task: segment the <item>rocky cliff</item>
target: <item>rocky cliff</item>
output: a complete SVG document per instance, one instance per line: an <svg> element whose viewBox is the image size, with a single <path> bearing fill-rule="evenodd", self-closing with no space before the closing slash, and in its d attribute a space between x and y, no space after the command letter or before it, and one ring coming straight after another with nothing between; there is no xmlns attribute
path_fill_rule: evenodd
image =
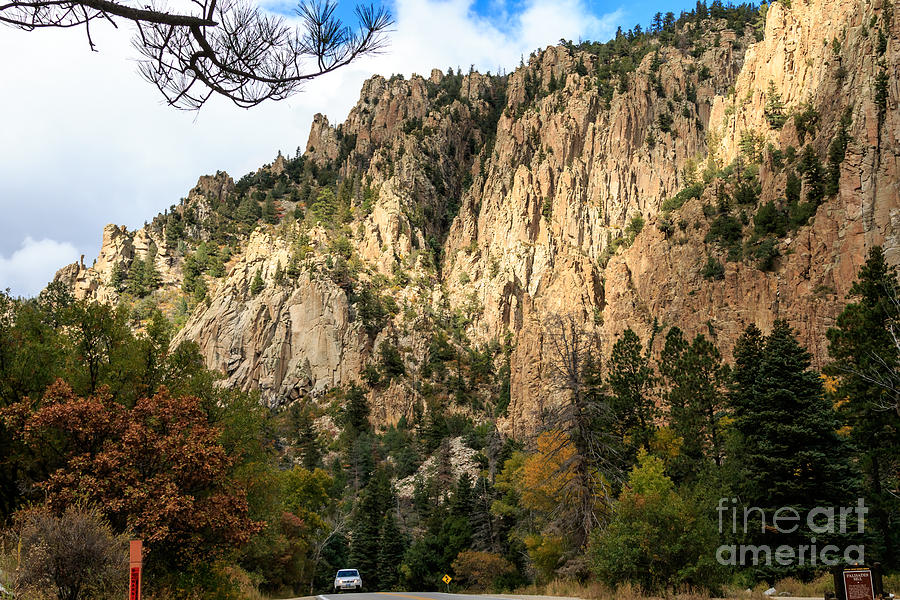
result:
<svg viewBox="0 0 900 600"><path fill-rule="evenodd" d="M897 264L898 178L898 29L888 4L850 0L795 0L790 7L776 1L765 10L691 15L650 34L630 31L605 44L559 45L535 53L509 76L434 72L428 77L370 78L345 123L335 126L317 115L303 156L278 159L235 183L224 173L202 179L186 199L137 232L107 226L100 256L91 268L73 264L58 273L81 296L112 302L150 298L184 324L174 343L196 341L208 365L225 373L226 384L259 391L274 406L354 383L364 385L379 423L418 418L432 409L490 415L515 436L533 431L549 394L546 325L560 313L599 333L607 348L626 327L649 340L654 329L677 324L688 334L712 335L727 358L740 331L752 322L766 330L776 318L787 318L820 365L826 358L824 332L837 315L868 247L881 243ZM144 287L122 279L138 260Z"/></svg>

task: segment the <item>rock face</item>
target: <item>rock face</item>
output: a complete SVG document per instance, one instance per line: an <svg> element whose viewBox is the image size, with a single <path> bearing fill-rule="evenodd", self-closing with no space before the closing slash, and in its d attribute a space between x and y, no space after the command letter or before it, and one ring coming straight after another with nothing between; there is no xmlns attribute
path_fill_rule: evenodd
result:
<svg viewBox="0 0 900 600"><path fill-rule="evenodd" d="M508 364L509 404L497 421L508 433L521 436L534 430L549 394L546 328L554 315L569 315L600 335L606 349L629 326L647 341L655 323L711 336L728 359L735 339L752 322L766 331L778 317L789 320L820 366L828 358L824 334L837 316L868 249L881 243L892 263L900 263L899 111L897 77L889 77L879 97L878 74L900 72L898 21L886 18L882 0L794 0L792 8L769 4L761 42L752 29L729 31L723 19L685 25L680 40L642 55L639 66L605 94L594 75L603 68L599 54L562 45L545 49L508 76L432 72L429 78L373 77L363 85L358 103L343 124L333 128L321 114L314 118L302 168L332 172L360 192L342 226L333 230L295 224L263 225L237 240L222 277L206 276L209 301L197 303L174 343L196 341L208 365L225 373L227 386L258 390L271 406L361 381L386 341L399 349L405 373L368 388L375 421L388 424L433 405L428 376L437 338L447 333L457 346L465 336L475 348L490 348L495 373ZM774 259L764 272L750 255L732 261L710 237L710 212L732 188L701 173L738 172L754 161L760 204L784 198L788 171L780 157L809 144L824 160L843 120L850 141L838 168L840 191L820 203L808 223L774 241ZM178 294L185 276L185 250L151 227L133 233L108 225L95 266L71 265L58 273L80 296L113 302L120 298L110 283L115 266L148 256L152 241L163 294ZM210 240L227 199L253 192L222 173L202 179L176 211L194 240ZM366 290L376 289L396 305L375 327ZM303 189L279 200L282 213L311 204ZM699 180L698 193L678 207L663 207L664 201ZM259 172L277 179L293 169L282 156ZM475 405L498 395L498 384L475 384ZM723 278L705 278L702 268L709 257L724 264ZM809 110L816 112L815 126L801 132L792 116ZM752 232L754 206L736 207L747 236ZM353 267L350 282L334 268L337 255ZM441 409L466 413L474 409L451 401ZM771 118L773 104L785 115L783 127ZM283 271L293 260L294 272L285 283Z"/></svg>
<svg viewBox="0 0 900 600"><path fill-rule="evenodd" d="M266 285L255 295L251 293L252 281L258 272L264 282L272 282L279 266L290 261L290 247L283 237L277 237L262 231L255 231L250 237L242 255L212 294L209 306L201 305L172 343L190 340L198 344L208 366L225 374L225 384L245 390L258 389L263 400L273 406L310 394L319 395L332 388L357 379L363 363L361 354L367 346L360 325L351 318L351 309L345 292L332 282L315 278L306 273L291 287Z"/></svg>

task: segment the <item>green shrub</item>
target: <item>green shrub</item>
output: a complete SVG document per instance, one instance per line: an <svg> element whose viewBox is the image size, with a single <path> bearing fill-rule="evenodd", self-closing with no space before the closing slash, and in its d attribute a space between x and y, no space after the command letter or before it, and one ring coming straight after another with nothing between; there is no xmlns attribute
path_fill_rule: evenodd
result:
<svg viewBox="0 0 900 600"><path fill-rule="evenodd" d="M589 542L589 560L596 575L613 589L619 584L632 583L648 593L665 592L670 589L690 586L716 592L724 579L724 569L717 564L710 548L715 548L719 542L715 526L707 508L679 493L671 479L665 475L662 460L641 450L639 465L633 469L614 509L612 519L607 527L596 529Z"/></svg>
<svg viewBox="0 0 900 600"><path fill-rule="evenodd" d="M798 136L801 144L805 143L805 138L807 134L812 135L815 133L819 120L819 114L813 105L807 102L802 107L800 111L794 115L794 121Z"/></svg>
<svg viewBox="0 0 900 600"><path fill-rule="evenodd" d="M758 244L755 250L754 255L757 260L757 265L760 270L765 271L769 271L773 270L775 261L780 254L776 247L776 240L772 238L767 238Z"/></svg>
<svg viewBox="0 0 900 600"><path fill-rule="evenodd" d="M642 230L645 223L644 218L640 215L635 215L628 224L625 229L625 242L627 246L631 245L637 236Z"/></svg>
<svg viewBox="0 0 900 600"><path fill-rule="evenodd" d="M742 226L739 220L726 213L718 216L710 225L710 229L705 238L706 243L713 242L724 248L728 248L741 241L742 237Z"/></svg>
<svg viewBox="0 0 900 600"><path fill-rule="evenodd" d="M764 236L770 234L774 234L779 237L783 237L787 229L787 215L782 211L776 207L774 202L770 201L760 206L754 218L754 232L760 236Z"/></svg>
<svg viewBox="0 0 900 600"><path fill-rule="evenodd" d="M701 272L704 278L711 280L720 280L724 279L725 273L724 267L721 262L711 256L709 256Z"/></svg>
<svg viewBox="0 0 900 600"><path fill-rule="evenodd" d="M664 200L660 210L669 212L680 209L687 201L693 198L700 198L704 188L703 183L697 182L683 189L671 198Z"/></svg>

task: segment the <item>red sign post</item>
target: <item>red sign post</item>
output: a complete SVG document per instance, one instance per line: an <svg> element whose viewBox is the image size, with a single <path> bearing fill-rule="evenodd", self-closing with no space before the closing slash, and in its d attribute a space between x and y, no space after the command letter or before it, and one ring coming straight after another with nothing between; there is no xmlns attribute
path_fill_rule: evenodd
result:
<svg viewBox="0 0 900 600"><path fill-rule="evenodd" d="M142 540L132 540L130 543L130 566L129 589L129 600L140 600L141 594L141 580L142 558Z"/></svg>

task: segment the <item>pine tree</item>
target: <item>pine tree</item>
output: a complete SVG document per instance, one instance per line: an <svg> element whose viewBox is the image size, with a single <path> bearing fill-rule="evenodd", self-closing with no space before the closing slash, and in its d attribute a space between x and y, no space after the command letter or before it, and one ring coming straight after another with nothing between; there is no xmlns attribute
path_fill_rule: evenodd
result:
<svg viewBox="0 0 900 600"><path fill-rule="evenodd" d="M119 293L124 292L127 284L128 272L123 262L119 262L114 265L110 280L110 286L114 288Z"/></svg>
<svg viewBox="0 0 900 600"><path fill-rule="evenodd" d="M565 394L565 400L546 413L543 438L550 443L549 454L565 453L570 456L555 468L553 476L564 483L561 493L570 499L558 514L557 521L577 547L585 545L591 532L600 522L599 512L613 500L608 483L620 479L619 440L609 433L611 416L605 387L603 383L596 337L584 331L583 327L573 316L557 317L547 322L546 343L552 353L551 372L554 387Z"/></svg>
<svg viewBox="0 0 900 600"><path fill-rule="evenodd" d="M251 283L249 292L253 296L257 295L264 287L264 282L261 275L261 270L257 269L254 277Z"/></svg>
<svg viewBox="0 0 900 600"><path fill-rule="evenodd" d="M891 465L897 464L897 448L900 444L900 419L896 410L884 410L894 403L891 390L884 383L883 376L900 368L900 361L892 333L897 321L898 281L896 269L888 265L881 247L872 248L850 291L851 301L839 316L835 327L828 330L829 353L833 361L826 370L838 379L837 398L847 398L841 406L841 418L851 429L851 437L861 456L861 466L865 472L866 497L873 505L874 523L878 530L878 553L885 565L898 565L897 548L900 526L892 515L900 514L900 506L887 483L895 474Z"/></svg>
<svg viewBox="0 0 900 600"><path fill-rule="evenodd" d="M293 425L296 432L296 446L301 455L301 465L308 470L312 470L321 465L322 459L322 450L315 424L309 409L301 408L299 404L294 404L291 409Z"/></svg>
<svg viewBox="0 0 900 600"><path fill-rule="evenodd" d="M653 373L649 363L649 358L636 334L629 327L614 344L608 365L607 382L610 394L610 406L616 431L624 446L626 465L629 469L636 459L638 450L642 448L649 450L649 445L655 430L656 407L650 393L653 383Z"/></svg>
<svg viewBox="0 0 900 600"><path fill-rule="evenodd" d="M681 481L691 479L712 464L719 465L722 459L723 444L721 423L724 399L721 391L724 378L720 353L702 334L697 335L692 343L688 344L679 328L674 327L667 333L665 345L660 357L659 371L665 382L664 400L669 412L669 422L675 434L682 440L680 452L672 469L674 479Z"/></svg>
<svg viewBox="0 0 900 600"><path fill-rule="evenodd" d="M145 284L145 270L146 266L144 260L136 257L133 260L129 271L127 285L127 291L134 296L139 298L144 296L148 293Z"/></svg>
<svg viewBox="0 0 900 600"><path fill-rule="evenodd" d="M277 222L276 215L276 209L274 200L272 196L268 195L262 209L262 214L264 222L271 224L275 224Z"/></svg>
<svg viewBox="0 0 900 600"><path fill-rule="evenodd" d="M822 378L810 368L810 354L797 342L787 322L778 320L769 336L764 337L755 326L748 327L736 346L733 383L728 400L734 412L734 446L730 455L738 464L733 485L744 506L755 506L767 511L769 518L778 507L789 506L804 514L816 506L840 506L851 500L856 483L851 473L846 442L836 434L838 420L832 407L825 399ZM754 544L775 547L785 544L796 548L816 536L822 544L828 536L814 533L803 523L794 533L773 532L759 533L760 525L751 523L748 534ZM781 567L761 565L755 569L756 577L770 581L789 575L809 578L815 573L808 561L803 565Z"/></svg>
<svg viewBox="0 0 900 600"><path fill-rule="evenodd" d="M366 397L365 391L357 385L352 384L346 393L344 399L344 405L342 411L341 421L345 431L353 437L370 430L369 415L369 408Z"/></svg>
<svg viewBox="0 0 900 600"><path fill-rule="evenodd" d="M143 277L143 288L148 293L160 287L162 280L161 276L155 265L155 247L153 247L154 251L149 254L145 262Z"/></svg>
<svg viewBox="0 0 900 600"><path fill-rule="evenodd" d="M804 187L806 191L806 200L816 206L820 203L824 196L825 190L825 180L823 170L819 156L812 144L807 144L800 156L798 169L803 175Z"/></svg>
<svg viewBox="0 0 900 600"><path fill-rule="evenodd" d="M393 495L386 472L378 471L373 477L370 482L359 494L353 517L349 559L351 565L360 571L366 587L370 589L379 589L381 585L379 566L382 524L385 514L393 503Z"/></svg>
<svg viewBox="0 0 900 600"><path fill-rule="evenodd" d="M475 496L470 521L472 528L473 549L482 551L495 552L499 550L494 520L491 510L495 495L493 486L483 474L478 479L475 486Z"/></svg>
<svg viewBox="0 0 900 600"><path fill-rule="evenodd" d="M400 569L407 546L405 538L399 529L394 510L387 510L381 524L378 558L378 569L380 589L385 590L397 589L400 582Z"/></svg>
<svg viewBox="0 0 900 600"><path fill-rule="evenodd" d="M284 272L280 260L277 263L275 272L274 277L274 281L275 285L279 286L283 284L284 280Z"/></svg>
<svg viewBox="0 0 900 600"><path fill-rule="evenodd" d="M764 114L769 124L772 128L779 129L784 125L788 118L784 111L784 104L779 93L778 93L772 80L770 80L768 84Z"/></svg>

